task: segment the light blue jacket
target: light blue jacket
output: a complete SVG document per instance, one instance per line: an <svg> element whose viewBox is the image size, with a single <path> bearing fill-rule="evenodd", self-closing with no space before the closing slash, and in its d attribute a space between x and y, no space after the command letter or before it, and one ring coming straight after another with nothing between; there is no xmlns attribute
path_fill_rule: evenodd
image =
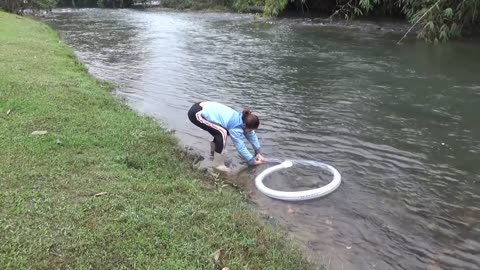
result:
<svg viewBox="0 0 480 270"><path fill-rule="evenodd" d="M225 105L215 102L201 102L202 110L201 115L207 120L223 127L227 130L238 152L247 160L250 165L254 163L255 157L247 148L242 138L245 136L252 146L255 151L255 155L260 153L261 148L257 137L255 131L244 132L243 127L242 113L235 110Z"/></svg>

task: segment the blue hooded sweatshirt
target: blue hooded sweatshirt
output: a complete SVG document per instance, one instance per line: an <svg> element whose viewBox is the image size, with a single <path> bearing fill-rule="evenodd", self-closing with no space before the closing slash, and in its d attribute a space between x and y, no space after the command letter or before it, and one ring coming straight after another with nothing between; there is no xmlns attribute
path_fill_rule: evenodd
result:
<svg viewBox="0 0 480 270"><path fill-rule="evenodd" d="M242 138L245 136L252 146L255 152L255 155L260 153L260 145L257 137L255 131L245 132L243 129L242 113L235 110L225 105L215 102L208 101L201 103L202 109L201 115L207 120L223 127L227 130L237 150L248 162L251 166L255 161L255 157L247 148Z"/></svg>

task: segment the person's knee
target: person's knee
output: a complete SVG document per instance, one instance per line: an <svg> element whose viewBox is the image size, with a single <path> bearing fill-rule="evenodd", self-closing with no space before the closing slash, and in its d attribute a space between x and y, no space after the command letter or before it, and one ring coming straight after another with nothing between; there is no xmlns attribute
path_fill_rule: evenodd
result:
<svg viewBox="0 0 480 270"><path fill-rule="evenodd" d="M214 138L215 148L215 152L220 153L222 153L224 147L223 140L222 138L218 138L216 135Z"/></svg>

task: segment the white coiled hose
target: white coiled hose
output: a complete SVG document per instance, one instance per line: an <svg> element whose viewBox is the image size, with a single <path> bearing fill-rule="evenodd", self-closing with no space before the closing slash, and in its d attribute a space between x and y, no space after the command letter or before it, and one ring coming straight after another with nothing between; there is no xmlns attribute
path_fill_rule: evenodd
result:
<svg viewBox="0 0 480 270"><path fill-rule="evenodd" d="M324 196L336 190L341 185L341 176L337 169L330 165L321 162L306 160L288 160L269 168L260 173L255 179L255 184L258 190L267 196L280 200L293 201L299 201L317 198ZM319 188L310 190L289 192L285 191L279 191L268 188L263 183L264 178L268 175L276 171L291 167L295 164L300 164L302 165L318 167L326 170L333 174L333 180L328 184ZM273 162L277 163L280 161L276 159L267 159L266 162Z"/></svg>

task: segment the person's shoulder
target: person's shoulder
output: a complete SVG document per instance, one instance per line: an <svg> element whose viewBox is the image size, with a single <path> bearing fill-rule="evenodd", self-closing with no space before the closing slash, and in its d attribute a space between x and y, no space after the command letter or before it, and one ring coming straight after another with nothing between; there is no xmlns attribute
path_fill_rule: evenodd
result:
<svg viewBox="0 0 480 270"><path fill-rule="evenodd" d="M240 126L236 126L232 128L231 128L228 130L230 134L234 134L235 136L239 136L243 135L243 128Z"/></svg>

